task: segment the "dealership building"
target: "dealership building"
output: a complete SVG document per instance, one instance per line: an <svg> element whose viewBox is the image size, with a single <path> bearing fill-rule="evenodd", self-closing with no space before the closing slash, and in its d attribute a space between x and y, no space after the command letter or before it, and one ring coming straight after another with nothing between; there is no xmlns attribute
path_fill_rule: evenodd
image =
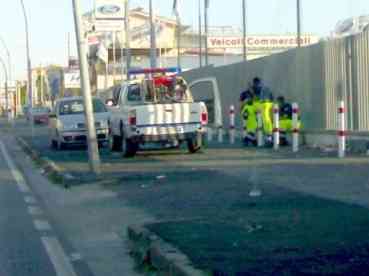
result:
<svg viewBox="0 0 369 276"><path fill-rule="evenodd" d="M91 78L93 90L101 90L112 85L124 79L126 68L126 37L124 29L124 13L119 14L115 17L110 12L109 17L104 13L105 6L96 1L96 9L84 15L84 25L89 34L88 38ZM209 26L208 41L209 65L220 66L242 61L243 38L241 29L228 26ZM142 8L134 8L129 12L131 67L149 67L150 61L150 20L148 11ZM158 67L177 66L177 34L178 26L176 20L172 18L156 15L154 16L157 49L156 50ZM297 47L297 39L295 34L275 35L265 35L249 34L246 39L248 59L254 59L288 50ZM183 70L187 70L198 67L200 63L199 55L200 49L200 36L198 30L189 25L181 25L181 66ZM306 46L319 42L319 37L309 34L302 34L301 45ZM110 9L113 4L119 6L121 1L108 0ZM205 36L201 35L202 46L205 46ZM202 58L204 63L204 54Z"/></svg>

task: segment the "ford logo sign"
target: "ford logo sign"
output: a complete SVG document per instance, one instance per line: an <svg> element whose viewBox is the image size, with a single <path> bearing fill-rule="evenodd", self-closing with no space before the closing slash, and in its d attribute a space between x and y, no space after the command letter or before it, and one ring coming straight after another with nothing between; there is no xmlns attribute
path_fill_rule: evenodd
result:
<svg viewBox="0 0 369 276"><path fill-rule="evenodd" d="M98 8L99 12L105 15L112 15L117 13L121 11L121 8L119 6L115 5L106 5Z"/></svg>

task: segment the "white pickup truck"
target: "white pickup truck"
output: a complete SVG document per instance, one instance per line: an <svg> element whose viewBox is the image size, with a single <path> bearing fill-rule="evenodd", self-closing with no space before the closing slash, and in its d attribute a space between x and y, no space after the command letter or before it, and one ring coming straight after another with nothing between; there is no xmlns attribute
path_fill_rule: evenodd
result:
<svg viewBox="0 0 369 276"><path fill-rule="evenodd" d="M135 155L138 150L148 144L156 144L163 148L179 146L181 143L186 142L190 153L195 153L202 147L202 138L208 122L208 114L206 106L203 102L194 102L191 92L184 79L178 76L162 76L157 78L131 81L121 85L119 89L115 89L114 97L111 101L110 138L109 144L112 151L121 151L125 157L131 157Z"/></svg>

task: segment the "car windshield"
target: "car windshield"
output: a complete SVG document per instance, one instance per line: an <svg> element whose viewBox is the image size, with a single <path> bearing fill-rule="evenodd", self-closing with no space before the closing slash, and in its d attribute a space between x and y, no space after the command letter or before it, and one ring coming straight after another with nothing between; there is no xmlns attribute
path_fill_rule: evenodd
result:
<svg viewBox="0 0 369 276"><path fill-rule="evenodd" d="M83 114L84 112L84 105L83 100L71 100L69 101L65 101L60 104L59 110L59 114L62 115L68 115ZM102 101L97 99L93 99L93 107L94 113L100 113L107 112L107 110L105 106Z"/></svg>
<svg viewBox="0 0 369 276"><path fill-rule="evenodd" d="M32 113L36 114L40 114L49 113L49 108L45 107L37 107L32 109Z"/></svg>

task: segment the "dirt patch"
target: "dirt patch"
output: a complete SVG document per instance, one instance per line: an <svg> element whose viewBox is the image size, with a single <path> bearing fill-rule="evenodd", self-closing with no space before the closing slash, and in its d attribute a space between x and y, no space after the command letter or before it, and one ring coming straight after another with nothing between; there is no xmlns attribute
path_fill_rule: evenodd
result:
<svg viewBox="0 0 369 276"><path fill-rule="evenodd" d="M272 187L266 191L268 195L256 200L247 198L232 205L227 217L209 217L202 220L151 224L146 227L169 243L173 244L188 256L195 266L214 275L365 275L369 269L369 211L361 207L285 191L279 191L273 195Z"/></svg>

